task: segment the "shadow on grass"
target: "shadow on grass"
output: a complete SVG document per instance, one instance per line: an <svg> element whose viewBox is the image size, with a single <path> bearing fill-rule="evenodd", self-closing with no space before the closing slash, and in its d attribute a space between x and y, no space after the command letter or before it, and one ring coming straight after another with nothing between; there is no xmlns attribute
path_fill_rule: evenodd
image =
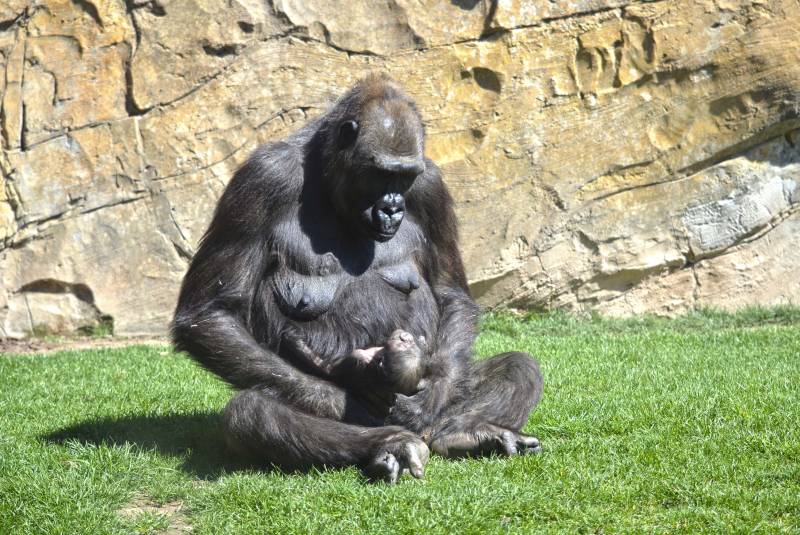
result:
<svg viewBox="0 0 800 535"><path fill-rule="evenodd" d="M62 445L71 442L89 445L103 445L118 446L133 445L144 450L154 451L162 455L185 458L181 468L187 473L197 478L212 480L227 472L253 468L253 465L236 459L227 448L220 425L220 413L200 413L196 414L181 414L92 419L63 428L41 437L44 442Z"/></svg>

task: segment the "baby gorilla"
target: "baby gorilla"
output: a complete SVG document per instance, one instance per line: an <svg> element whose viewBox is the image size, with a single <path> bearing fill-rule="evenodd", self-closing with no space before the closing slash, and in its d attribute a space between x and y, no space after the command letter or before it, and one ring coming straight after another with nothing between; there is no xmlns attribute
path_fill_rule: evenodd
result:
<svg viewBox="0 0 800 535"><path fill-rule="evenodd" d="M395 330L391 335L384 346L357 350L352 353L350 357L360 361L362 365L368 369L367 373L371 372L373 376L383 380L391 393L398 393L410 395L424 388L426 381L422 379L424 371L423 357L425 342L424 337L419 337L419 344L411 334L403 330Z"/></svg>
<svg viewBox="0 0 800 535"><path fill-rule="evenodd" d="M393 332L383 346L371 347L356 350L337 359L324 359L315 353L299 338L286 333L287 346L299 364L311 373L357 389L372 400L373 408L390 403L394 394L411 395L424 388L428 382L423 377L425 370L424 355L427 348L426 340L421 335L417 340L407 331L398 329ZM367 389L359 388L368 385Z"/></svg>

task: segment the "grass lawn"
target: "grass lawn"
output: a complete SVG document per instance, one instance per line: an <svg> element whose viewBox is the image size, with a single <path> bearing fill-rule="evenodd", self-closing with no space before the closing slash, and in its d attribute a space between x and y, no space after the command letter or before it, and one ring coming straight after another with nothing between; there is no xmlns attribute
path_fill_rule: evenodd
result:
<svg viewBox="0 0 800 535"><path fill-rule="evenodd" d="M405 476L396 487L365 484L356 469L290 474L242 469L226 457L217 427L218 413L232 393L224 384L164 346L64 352L42 356L0 355L0 533L182 533L349 533L718 532L800 532L800 309L783 308L728 315L706 312L669 320L647 317L634 320L576 319L559 314L522 319L504 315L486 317L476 351L481 357L509 349L525 350L539 357L545 377L545 397L525 429L541 438L544 450L538 457L449 461L433 457L423 481Z"/></svg>

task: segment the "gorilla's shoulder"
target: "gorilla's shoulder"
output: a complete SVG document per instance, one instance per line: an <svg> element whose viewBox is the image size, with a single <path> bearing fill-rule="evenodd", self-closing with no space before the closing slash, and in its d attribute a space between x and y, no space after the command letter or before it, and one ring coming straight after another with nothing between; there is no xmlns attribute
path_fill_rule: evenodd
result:
<svg viewBox="0 0 800 535"><path fill-rule="evenodd" d="M413 200L422 204L436 206L443 202L450 203L450 196L442 176L441 169L431 160L425 157L425 170L415 181L414 185L409 193Z"/></svg>
<svg viewBox="0 0 800 535"><path fill-rule="evenodd" d="M264 144L254 151L236 172L226 188L219 202L212 227L229 228L232 222L238 229L258 229L269 223L276 215L283 212L293 199L297 198L302 187L302 155L299 149L285 142Z"/></svg>
<svg viewBox="0 0 800 535"><path fill-rule="evenodd" d="M292 182L302 175L303 159L302 149L284 141L278 141L265 144L257 148L245 165L257 179L268 182L277 182L284 186L290 186Z"/></svg>
<svg viewBox="0 0 800 535"><path fill-rule="evenodd" d="M441 171L437 164L434 161L427 157L424 158L425 164L425 171L422 176L426 180L435 182L442 183L442 176Z"/></svg>

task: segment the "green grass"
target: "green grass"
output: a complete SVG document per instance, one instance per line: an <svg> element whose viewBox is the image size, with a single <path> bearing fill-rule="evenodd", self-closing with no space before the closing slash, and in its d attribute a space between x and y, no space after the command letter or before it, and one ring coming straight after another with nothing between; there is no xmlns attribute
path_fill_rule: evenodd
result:
<svg viewBox="0 0 800 535"><path fill-rule="evenodd" d="M495 315L486 317L476 351L482 356L517 348L539 357L546 378L544 399L525 429L540 436L545 451L537 457L449 461L433 457L424 480L405 478L395 487L365 484L356 469L293 474L243 469L226 456L217 428L219 411L232 393L220 381L165 348L144 347L60 353L44 356L0 356L0 533L173 533L189 524L195 533L335 533L732 532L800 532L800 313L799 309L752 309L733 316L707 311L671 320L648 317L630 320L580 319L560 314L522 317Z"/></svg>

